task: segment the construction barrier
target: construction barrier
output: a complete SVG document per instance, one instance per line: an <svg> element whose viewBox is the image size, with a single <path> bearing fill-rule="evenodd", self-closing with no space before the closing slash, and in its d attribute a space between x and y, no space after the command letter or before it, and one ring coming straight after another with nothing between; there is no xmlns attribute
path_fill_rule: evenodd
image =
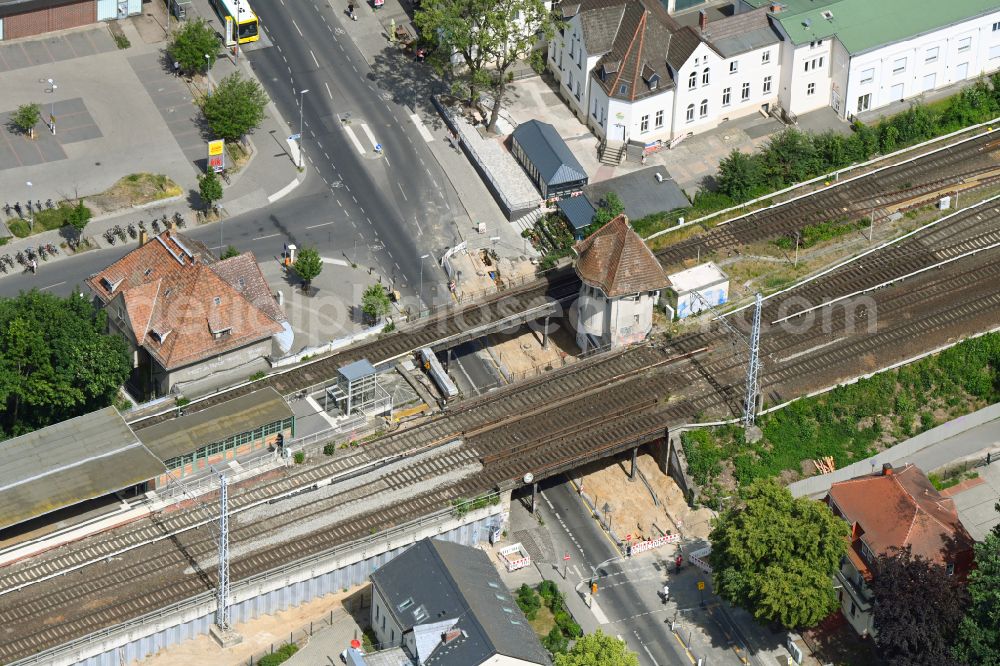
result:
<svg viewBox="0 0 1000 666"><path fill-rule="evenodd" d="M639 541L628 546L628 555L631 556L669 544L680 542L680 534L671 534L644 541Z"/></svg>

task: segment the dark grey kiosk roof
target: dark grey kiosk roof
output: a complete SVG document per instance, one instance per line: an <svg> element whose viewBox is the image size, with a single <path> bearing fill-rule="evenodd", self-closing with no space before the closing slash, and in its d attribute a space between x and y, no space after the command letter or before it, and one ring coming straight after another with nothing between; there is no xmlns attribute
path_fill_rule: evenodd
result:
<svg viewBox="0 0 1000 666"><path fill-rule="evenodd" d="M348 382L353 382L363 378L371 376L376 374L376 368L366 359L360 359L338 369L339 374L345 378Z"/></svg>
<svg viewBox="0 0 1000 666"><path fill-rule="evenodd" d="M265 425L294 416L291 408L275 389L267 387L194 413L158 423L138 431L138 436L154 455L164 461L193 452L204 446L221 441L240 433L252 431Z"/></svg>
<svg viewBox="0 0 1000 666"><path fill-rule="evenodd" d="M370 579L403 632L414 630L418 651L424 650L423 666L467 666L480 663L497 654L537 664L550 664L547 654L487 555L482 550L435 539L423 539L371 574ZM441 635L450 628L458 629L463 633L446 644Z"/></svg>
<svg viewBox="0 0 1000 666"><path fill-rule="evenodd" d="M579 231L587 227L592 224L596 210L586 196L576 196L561 199L556 205L567 219L574 230Z"/></svg>
<svg viewBox="0 0 1000 666"><path fill-rule="evenodd" d="M587 179L587 174L553 126L537 120L531 120L519 125L513 132L513 139L519 144L546 184L553 185Z"/></svg>
<svg viewBox="0 0 1000 666"><path fill-rule="evenodd" d="M663 166L654 166L595 183L589 184L582 189L588 199L597 207L607 194L612 191L618 195L624 204L626 216L631 220L638 220L653 214L689 207L690 203L684 193ZM658 172L663 178L663 182L658 182L655 176Z"/></svg>
<svg viewBox="0 0 1000 666"><path fill-rule="evenodd" d="M142 444L136 435L113 406L0 442L0 530L51 512L111 493L151 479L163 472L163 466Z"/></svg>

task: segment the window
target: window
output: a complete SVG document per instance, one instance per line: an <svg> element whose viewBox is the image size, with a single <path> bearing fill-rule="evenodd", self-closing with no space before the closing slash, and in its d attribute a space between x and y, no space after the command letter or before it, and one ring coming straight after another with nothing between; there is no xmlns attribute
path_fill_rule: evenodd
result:
<svg viewBox="0 0 1000 666"><path fill-rule="evenodd" d="M739 67L738 66L738 61L732 61L729 65L729 70L730 74L734 74L738 72Z"/></svg>
<svg viewBox="0 0 1000 666"><path fill-rule="evenodd" d="M750 97L750 82L745 82L747 83L743 83L741 91L741 101L747 101Z"/></svg>
<svg viewBox="0 0 1000 666"><path fill-rule="evenodd" d="M893 66L893 74L900 74L904 72L906 68L906 58L895 59Z"/></svg>
<svg viewBox="0 0 1000 666"><path fill-rule="evenodd" d="M703 99L700 105L699 112L700 118L706 118L708 114L708 99Z"/></svg>
<svg viewBox="0 0 1000 666"><path fill-rule="evenodd" d="M995 32L1000 32L1000 21L992 23L992 31Z"/></svg>
<svg viewBox="0 0 1000 666"><path fill-rule="evenodd" d="M640 126L640 132L644 133L649 131L649 115L647 114L641 117Z"/></svg>
<svg viewBox="0 0 1000 666"><path fill-rule="evenodd" d="M764 64L768 64L770 61L771 57L771 53L769 50L765 50L767 51L762 52L761 63Z"/></svg>
<svg viewBox="0 0 1000 666"><path fill-rule="evenodd" d="M850 611L851 616L855 618L857 608L855 603L852 600Z"/></svg>
<svg viewBox="0 0 1000 666"><path fill-rule="evenodd" d="M938 60L939 52L939 47L933 47L928 49L925 53L925 64L932 64Z"/></svg>
<svg viewBox="0 0 1000 666"><path fill-rule="evenodd" d="M628 84L624 83L620 85L619 90L619 94L624 95L628 93Z"/></svg>
<svg viewBox="0 0 1000 666"><path fill-rule="evenodd" d="M579 80L578 80L575 85L575 96L578 101L581 100L581 86Z"/></svg>
<svg viewBox="0 0 1000 666"><path fill-rule="evenodd" d="M690 90L695 88L697 84L697 71L692 71L689 77L688 86Z"/></svg>
<svg viewBox="0 0 1000 666"><path fill-rule="evenodd" d="M686 122L693 122L694 118L694 113L695 109L694 104L689 104L686 110Z"/></svg>
<svg viewBox="0 0 1000 666"><path fill-rule="evenodd" d="M710 80L710 72L709 68L704 68L702 75L702 85L704 86L709 84Z"/></svg>
<svg viewBox="0 0 1000 666"><path fill-rule="evenodd" d="M874 75L875 71L873 67L870 69L866 69L861 72L861 79L860 83L863 85L872 83L874 79Z"/></svg>
<svg viewBox="0 0 1000 666"><path fill-rule="evenodd" d="M810 48L816 48L822 45L824 40L820 39L819 40L815 40L810 42ZM832 19L832 15L831 13L831 17Z"/></svg>
<svg viewBox="0 0 1000 666"><path fill-rule="evenodd" d="M815 94L815 83L811 82L807 85L806 95L810 96Z"/></svg>
<svg viewBox="0 0 1000 666"><path fill-rule="evenodd" d="M824 58L822 56L820 57L811 59L804 62L804 71L809 72L823 67Z"/></svg>
<svg viewBox="0 0 1000 666"><path fill-rule="evenodd" d="M866 111L870 109L871 97L871 93L860 96L858 99L857 108L857 112L862 112Z"/></svg>
<svg viewBox="0 0 1000 666"><path fill-rule="evenodd" d="M948 562L946 565L946 572L948 576L954 575L955 569L955 564L952 562Z"/></svg>
<svg viewBox="0 0 1000 666"><path fill-rule="evenodd" d="M772 76L766 76L763 81L763 94L767 95L771 92L772 84Z"/></svg>
<svg viewBox="0 0 1000 666"><path fill-rule="evenodd" d="M963 53L968 51L971 49L971 45L972 37L964 37L958 41L958 52Z"/></svg>
<svg viewBox="0 0 1000 666"><path fill-rule="evenodd" d="M731 101L731 88L728 87L723 90L722 101L722 106L729 106Z"/></svg>
<svg viewBox="0 0 1000 666"><path fill-rule="evenodd" d="M658 110L655 115L655 126L658 130L663 127L664 111L662 110Z"/></svg>

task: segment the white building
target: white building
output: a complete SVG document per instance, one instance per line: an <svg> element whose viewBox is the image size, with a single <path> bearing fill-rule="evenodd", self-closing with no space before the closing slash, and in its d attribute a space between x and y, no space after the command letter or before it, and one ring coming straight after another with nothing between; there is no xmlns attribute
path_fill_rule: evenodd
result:
<svg viewBox="0 0 1000 666"><path fill-rule="evenodd" d="M671 284L670 307L678 318L684 318L700 312L707 307L706 303L713 307L725 304L728 300L729 280L725 273L713 262L707 262L668 276Z"/></svg>
<svg viewBox="0 0 1000 666"><path fill-rule="evenodd" d="M582 284L575 307L578 345L583 351L595 348L618 347L642 341L647 337L652 327L653 310L661 290L671 285L652 252L632 229L625 215L620 215L574 246L578 256L575 267Z"/></svg>
<svg viewBox="0 0 1000 666"><path fill-rule="evenodd" d="M734 0L732 16L710 21L703 10L696 27L681 26L658 0L583 0L560 4L565 26L549 44L549 66L570 109L600 138L615 146L620 142L651 145L711 129L724 121L757 112L771 113L777 106L792 117L830 105L843 118L1000 69L1000 4L995 0L959 0L917 8L905 0Z"/></svg>
<svg viewBox="0 0 1000 666"><path fill-rule="evenodd" d="M574 113L600 137L612 142L640 142L648 145L718 126L720 122L770 107L776 102L779 76L779 36L770 23L767 8L755 9L740 4L741 13L710 23L703 12L698 28L680 26L657 0L585 0L579 4L562 4L566 25L549 46L549 67L559 82L560 92Z"/></svg>
<svg viewBox="0 0 1000 666"><path fill-rule="evenodd" d="M742 0L747 3L767 10L782 38L781 106L795 115L830 105L840 116L846 118L958 82L972 79L1000 68L1000 4L994 0L954 0L942 3L920 3L904 0L784 0L780 3L767 0Z"/></svg>

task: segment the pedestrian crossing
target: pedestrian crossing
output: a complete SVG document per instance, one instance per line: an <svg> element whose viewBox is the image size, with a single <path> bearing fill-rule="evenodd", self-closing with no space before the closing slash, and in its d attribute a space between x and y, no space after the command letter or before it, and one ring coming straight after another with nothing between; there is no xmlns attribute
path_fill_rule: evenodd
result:
<svg viewBox="0 0 1000 666"><path fill-rule="evenodd" d="M381 145L369 125L365 123L343 124L342 126L351 142L360 155L364 155L370 152L380 152L376 149ZM429 143L434 141L434 136L422 121L418 114L411 114L410 118L425 142Z"/></svg>

